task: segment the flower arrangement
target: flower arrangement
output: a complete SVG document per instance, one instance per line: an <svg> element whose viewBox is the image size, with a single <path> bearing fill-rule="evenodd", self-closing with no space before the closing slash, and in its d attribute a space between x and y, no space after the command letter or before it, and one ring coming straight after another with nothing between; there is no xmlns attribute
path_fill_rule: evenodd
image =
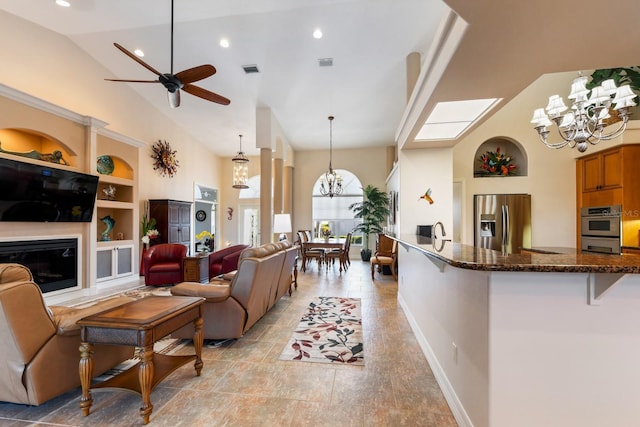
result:
<svg viewBox="0 0 640 427"><path fill-rule="evenodd" d="M205 230L202 231L195 236L196 238L197 239L202 242L206 239L209 239L213 237L211 233L209 231Z"/></svg>
<svg viewBox="0 0 640 427"><path fill-rule="evenodd" d="M146 232L142 237L141 239L144 244L148 245L150 242L150 240L158 238L161 234L155 229L150 229L146 231Z"/></svg>
<svg viewBox="0 0 640 427"><path fill-rule="evenodd" d="M208 241L213 238L213 236L209 231L205 230L203 230L194 237L201 242L202 246L202 250L206 252L209 250Z"/></svg>
<svg viewBox="0 0 640 427"><path fill-rule="evenodd" d="M511 156L501 153L499 147L497 147L495 152L488 151L480 156L479 158L481 173L485 173L489 175L504 176L516 175L517 165L512 163L513 159Z"/></svg>
<svg viewBox="0 0 640 427"><path fill-rule="evenodd" d="M328 238L331 236L331 232L328 225L322 225L321 228L321 233L324 238Z"/></svg>

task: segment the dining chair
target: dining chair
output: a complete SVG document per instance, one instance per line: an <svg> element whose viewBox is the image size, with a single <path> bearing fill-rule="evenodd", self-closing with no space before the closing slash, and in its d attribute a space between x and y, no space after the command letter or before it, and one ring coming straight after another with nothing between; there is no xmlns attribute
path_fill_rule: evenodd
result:
<svg viewBox="0 0 640 427"><path fill-rule="evenodd" d="M348 233L344 243L341 247L329 250L325 254L325 263L328 270L329 264L334 265L336 258L339 262L339 270L341 271L344 269L346 272L348 261L348 256L351 237L352 233Z"/></svg>
<svg viewBox="0 0 640 427"><path fill-rule="evenodd" d="M396 265L397 261L397 241L393 240L391 251L390 253L385 253L377 251L375 255L370 259L371 265L371 276L374 281L374 276L376 265L380 271L384 265L388 265L391 270L393 278L397 281Z"/></svg>
<svg viewBox="0 0 640 427"><path fill-rule="evenodd" d="M317 259L319 269L325 261L325 253L324 249L319 248L315 249L309 249L305 247L304 243L310 241L310 230L298 230L298 237L301 242L302 260L302 268L303 272L306 271L306 267L310 259Z"/></svg>

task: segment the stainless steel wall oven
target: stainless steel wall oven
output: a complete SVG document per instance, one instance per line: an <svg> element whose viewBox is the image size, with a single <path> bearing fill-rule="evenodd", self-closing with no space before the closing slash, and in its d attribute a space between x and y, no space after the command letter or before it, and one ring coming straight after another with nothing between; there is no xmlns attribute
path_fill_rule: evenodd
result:
<svg viewBox="0 0 640 427"><path fill-rule="evenodd" d="M611 206L586 207L581 209L581 249L585 251L618 254L621 254L621 205L609 205Z"/></svg>

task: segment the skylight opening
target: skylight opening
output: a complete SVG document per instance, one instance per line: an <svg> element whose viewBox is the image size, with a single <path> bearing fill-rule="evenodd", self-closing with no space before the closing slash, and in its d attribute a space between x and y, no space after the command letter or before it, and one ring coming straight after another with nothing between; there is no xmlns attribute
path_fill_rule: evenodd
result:
<svg viewBox="0 0 640 427"><path fill-rule="evenodd" d="M490 99L485 99L445 102L438 103L434 108L420 131L418 133L415 140L448 140L457 138L495 106L501 99L494 98Z"/></svg>

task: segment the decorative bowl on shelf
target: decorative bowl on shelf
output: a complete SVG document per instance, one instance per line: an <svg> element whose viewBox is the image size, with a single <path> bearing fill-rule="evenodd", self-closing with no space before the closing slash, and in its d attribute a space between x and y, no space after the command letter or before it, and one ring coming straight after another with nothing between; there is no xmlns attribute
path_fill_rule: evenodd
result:
<svg viewBox="0 0 640 427"><path fill-rule="evenodd" d="M99 174L110 175L114 172L114 164L113 160L110 156L106 155L102 155L97 158L97 171Z"/></svg>

